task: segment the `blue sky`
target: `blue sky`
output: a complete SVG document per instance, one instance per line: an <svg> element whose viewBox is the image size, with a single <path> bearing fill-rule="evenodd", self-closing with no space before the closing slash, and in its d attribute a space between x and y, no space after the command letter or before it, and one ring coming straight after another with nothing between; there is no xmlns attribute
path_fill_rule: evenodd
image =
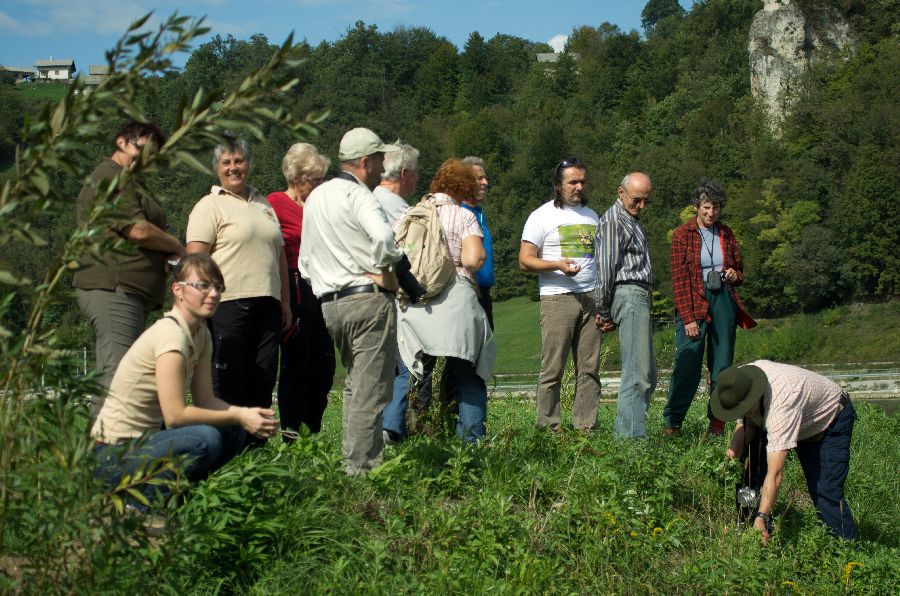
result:
<svg viewBox="0 0 900 596"><path fill-rule="evenodd" d="M574 27L582 25L596 26L607 20L625 30L640 29L640 16L645 0L571 0L564 2L548 0L351 0L196 0L192 2L161 0L150 2L135 0L4 0L0 6L0 64L11 66L31 66L37 59L74 59L78 69L86 71L89 64L103 64L105 51L112 46L131 21L153 9L158 18L177 11L183 15L206 16L211 33L246 38L255 33L262 33L272 42L282 42L293 29L298 40L305 38L314 45L323 40L332 41L339 38L358 20L377 25L380 31L389 31L399 25L427 27L461 48L472 31L477 31L487 39L500 32L536 41L561 43ZM688 9L693 0L680 0ZM175 62L183 64L186 55Z"/></svg>

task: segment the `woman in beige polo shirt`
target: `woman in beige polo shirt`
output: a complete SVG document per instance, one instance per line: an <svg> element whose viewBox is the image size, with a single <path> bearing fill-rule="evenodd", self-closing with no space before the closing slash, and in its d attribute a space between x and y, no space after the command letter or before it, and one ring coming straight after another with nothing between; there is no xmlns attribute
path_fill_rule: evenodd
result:
<svg viewBox="0 0 900 596"><path fill-rule="evenodd" d="M250 146L242 139L231 139L215 148L212 161L220 182L195 206L189 217L186 236L188 253L208 253L222 270L227 290L222 294L221 304L211 320L213 347L213 386L217 396L230 404L270 408L277 372L277 356L282 330L288 328L292 321L288 289L288 275L279 221L267 198L247 183L251 168Z"/></svg>
<svg viewBox="0 0 900 596"><path fill-rule="evenodd" d="M174 308L143 333L123 357L115 373L106 399L91 432L98 444L99 475L112 485L146 462L169 456L181 459L184 473L191 482L200 480L235 456L244 445L245 432L260 438L268 438L277 432L278 423L271 409L234 407L213 396L211 374L211 338L205 323L213 314L225 289L221 272L209 255L194 254L186 256L177 267L171 288ZM166 486L146 485L142 491L149 502L168 491ZM186 405L186 394L190 387L193 405ZM133 507L145 511L146 505L136 502Z"/></svg>

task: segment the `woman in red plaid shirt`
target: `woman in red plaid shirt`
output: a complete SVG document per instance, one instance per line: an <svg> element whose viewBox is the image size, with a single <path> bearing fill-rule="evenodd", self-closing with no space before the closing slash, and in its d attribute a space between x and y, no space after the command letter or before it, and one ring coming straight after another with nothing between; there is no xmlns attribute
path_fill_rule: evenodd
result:
<svg viewBox="0 0 900 596"><path fill-rule="evenodd" d="M700 383L704 349L710 374L710 394L714 388L719 372L730 366L733 361L736 327L749 328L756 326L756 322L748 315L734 288L743 283L743 264L739 246L731 229L718 221L726 199L724 189L716 182L702 180L692 193L691 203L698 215L675 230L671 243L670 260L676 320L676 356L664 413L665 435L677 434ZM721 435L725 425L707 410L710 434Z"/></svg>

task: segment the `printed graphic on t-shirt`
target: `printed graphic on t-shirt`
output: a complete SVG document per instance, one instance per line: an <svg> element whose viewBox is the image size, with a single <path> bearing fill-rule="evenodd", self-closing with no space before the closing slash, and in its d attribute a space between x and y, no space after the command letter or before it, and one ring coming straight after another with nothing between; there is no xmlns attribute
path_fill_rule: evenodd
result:
<svg viewBox="0 0 900 596"><path fill-rule="evenodd" d="M587 224L571 224L558 226L559 241L562 258L593 258L595 252L594 245L596 226Z"/></svg>

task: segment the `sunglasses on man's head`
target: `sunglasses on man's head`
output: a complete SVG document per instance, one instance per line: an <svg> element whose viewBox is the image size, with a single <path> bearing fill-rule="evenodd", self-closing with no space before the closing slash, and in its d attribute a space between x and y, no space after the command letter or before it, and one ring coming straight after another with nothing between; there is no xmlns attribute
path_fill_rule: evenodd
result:
<svg viewBox="0 0 900 596"><path fill-rule="evenodd" d="M560 173L562 170L574 167L582 169L586 169L585 165L579 158L575 157L570 157L565 159L564 159L556 166L555 171L555 176L558 180L560 177Z"/></svg>

